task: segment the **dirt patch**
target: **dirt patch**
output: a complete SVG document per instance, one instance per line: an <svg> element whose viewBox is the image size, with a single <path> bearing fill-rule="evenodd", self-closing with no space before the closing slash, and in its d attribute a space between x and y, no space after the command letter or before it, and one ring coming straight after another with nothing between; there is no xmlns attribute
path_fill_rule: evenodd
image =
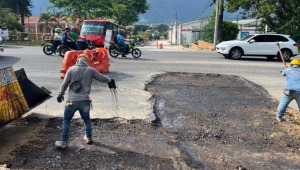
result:
<svg viewBox="0 0 300 170"><path fill-rule="evenodd" d="M156 122L150 122L146 120L126 120L119 118L104 120L93 120L93 145L86 145L82 138L84 134L83 125L81 119L73 120L71 130L71 139L68 149L63 151L55 149L54 142L59 139L61 119L38 120L31 117L13 122L7 127L2 128L0 134L1 140L0 145L2 150L7 151L0 154L0 163L14 169L114 169L299 169L300 163L300 141L299 120L294 110L288 110L286 117L288 121L283 123L277 123L273 117L278 103L271 98L261 87L239 77L222 75L175 73L169 73L156 76L145 88L153 94L154 112L157 117ZM15 132L21 129L28 132L19 131L23 136L17 138ZM3 146L8 146L6 150Z"/></svg>

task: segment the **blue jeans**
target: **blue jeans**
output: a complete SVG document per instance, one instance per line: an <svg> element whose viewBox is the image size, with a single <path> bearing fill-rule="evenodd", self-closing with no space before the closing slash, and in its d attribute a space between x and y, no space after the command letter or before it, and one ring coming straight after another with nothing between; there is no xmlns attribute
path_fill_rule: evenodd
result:
<svg viewBox="0 0 300 170"><path fill-rule="evenodd" d="M70 123L76 111L78 110L84 122L85 128L85 132L87 137L90 138L92 137L92 131L91 126L90 113L89 115L91 101L89 100L84 100L80 101L73 101L73 104L71 105L66 105L65 107L63 120L62 125L62 141L63 141L67 142L69 138L69 133Z"/></svg>
<svg viewBox="0 0 300 170"><path fill-rule="evenodd" d="M277 117L281 117L284 116L286 110L290 102L295 99L297 103L298 107L299 110L300 108L300 91L296 91L290 96L288 96L284 94L282 97L278 107L276 115Z"/></svg>

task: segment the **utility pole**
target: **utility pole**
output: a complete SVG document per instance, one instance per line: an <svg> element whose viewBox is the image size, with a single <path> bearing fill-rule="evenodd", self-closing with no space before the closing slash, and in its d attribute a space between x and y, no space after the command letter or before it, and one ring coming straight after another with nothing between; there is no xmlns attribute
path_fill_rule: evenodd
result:
<svg viewBox="0 0 300 170"><path fill-rule="evenodd" d="M175 14L175 20L176 18L175 23L175 43L177 46L177 25L178 23L177 10Z"/></svg>
<svg viewBox="0 0 300 170"><path fill-rule="evenodd" d="M17 14L19 19L20 17L20 21L21 23L21 18L19 9L19 5L17 3Z"/></svg>
<svg viewBox="0 0 300 170"><path fill-rule="evenodd" d="M214 36L213 47L215 50L216 46L218 39L219 22L219 0L215 0L216 11L215 22Z"/></svg>

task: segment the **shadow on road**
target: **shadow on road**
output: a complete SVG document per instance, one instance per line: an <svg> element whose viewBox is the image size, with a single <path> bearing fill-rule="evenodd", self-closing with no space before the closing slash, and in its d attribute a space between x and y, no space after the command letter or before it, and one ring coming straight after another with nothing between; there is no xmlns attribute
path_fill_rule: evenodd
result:
<svg viewBox="0 0 300 170"><path fill-rule="evenodd" d="M4 56L0 55L0 68L3 68L8 67L13 65L19 61L20 61L20 58L11 56Z"/></svg>
<svg viewBox="0 0 300 170"><path fill-rule="evenodd" d="M17 49L24 48L23 46L11 45L5 45L5 48Z"/></svg>

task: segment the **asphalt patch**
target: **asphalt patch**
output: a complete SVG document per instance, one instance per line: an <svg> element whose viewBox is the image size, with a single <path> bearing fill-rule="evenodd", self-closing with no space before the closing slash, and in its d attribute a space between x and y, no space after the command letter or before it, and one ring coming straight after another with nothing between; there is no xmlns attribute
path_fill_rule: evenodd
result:
<svg viewBox="0 0 300 170"><path fill-rule="evenodd" d="M57 150L54 145L55 140L60 140L61 118L56 118L45 120L41 120L34 118L18 119L0 130L0 146L6 146L8 152L0 152L0 165L15 169L159 169L299 169L300 150L299 118L294 110L288 109L286 117L288 122L282 123L276 122L274 115L278 102L270 97L268 93L261 87L240 77L215 74L168 73L154 76L152 81L146 85L145 89L153 95L153 108L156 119L151 120L127 120L122 118L104 119L93 119L93 145L88 145L83 142L84 130L83 122L79 119L74 119L71 124L69 147L65 150ZM22 137L16 138L16 127L25 131Z"/></svg>

